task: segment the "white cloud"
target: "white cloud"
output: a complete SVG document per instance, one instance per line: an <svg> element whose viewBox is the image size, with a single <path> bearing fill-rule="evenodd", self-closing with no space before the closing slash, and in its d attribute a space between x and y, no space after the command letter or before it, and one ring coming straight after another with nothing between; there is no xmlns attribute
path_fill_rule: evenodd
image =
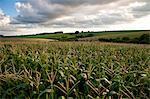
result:
<svg viewBox="0 0 150 99"><path fill-rule="evenodd" d="M32 12L32 7L30 3L22 3L18 2L15 4L17 12L21 12L19 11L21 10L25 11L24 10L30 11L31 10Z"/></svg>
<svg viewBox="0 0 150 99"><path fill-rule="evenodd" d="M0 27L3 27L9 24L10 22L10 17L5 15L1 9L0 10Z"/></svg>

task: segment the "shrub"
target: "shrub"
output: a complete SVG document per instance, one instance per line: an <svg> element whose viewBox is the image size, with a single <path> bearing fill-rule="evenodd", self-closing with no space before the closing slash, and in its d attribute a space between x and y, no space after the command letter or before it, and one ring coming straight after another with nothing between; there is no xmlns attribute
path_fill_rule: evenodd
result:
<svg viewBox="0 0 150 99"><path fill-rule="evenodd" d="M128 37L123 37L122 40L125 41L129 41L131 39Z"/></svg>
<svg viewBox="0 0 150 99"><path fill-rule="evenodd" d="M139 43L143 43L148 44L150 43L150 35L148 34L144 34L140 36L139 39Z"/></svg>

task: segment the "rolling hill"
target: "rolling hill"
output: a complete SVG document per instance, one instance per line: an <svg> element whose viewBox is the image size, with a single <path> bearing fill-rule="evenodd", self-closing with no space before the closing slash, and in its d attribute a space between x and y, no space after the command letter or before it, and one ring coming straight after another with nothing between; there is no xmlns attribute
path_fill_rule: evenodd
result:
<svg viewBox="0 0 150 99"><path fill-rule="evenodd" d="M58 34L52 33L44 33L32 35L28 35L12 36L5 36L2 38L33 38L48 39L52 39L62 41L104 41L102 40L107 41L116 41L113 39L123 39L132 41L139 38L143 35L145 34L147 35L146 38L149 39L150 35L150 30L129 30L125 31L110 31L94 32L83 32L78 34L72 33L56 33Z"/></svg>

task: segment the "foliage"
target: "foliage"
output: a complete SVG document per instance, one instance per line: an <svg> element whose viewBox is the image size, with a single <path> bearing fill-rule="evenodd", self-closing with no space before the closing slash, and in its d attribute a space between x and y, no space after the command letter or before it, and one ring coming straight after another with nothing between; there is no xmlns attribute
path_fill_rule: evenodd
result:
<svg viewBox="0 0 150 99"><path fill-rule="evenodd" d="M76 30L75 34L79 34L81 32L77 31Z"/></svg>
<svg viewBox="0 0 150 99"><path fill-rule="evenodd" d="M145 47L134 45L135 46L130 45L126 46L124 45L120 45L100 44L99 42L91 43L84 43L80 42L76 43L68 42L50 42L52 43L22 44L18 44L14 43L8 44L1 44L0 47L0 98L5 99L9 99L14 98L18 99L23 98L31 99L40 98L48 99L69 98L79 98L83 99L94 98L98 99L111 98L117 99L126 98L131 98L135 99L139 98L144 99L149 99L150 92L150 85L149 87L150 79L150 71L149 62L150 58L149 47Z"/></svg>
<svg viewBox="0 0 150 99"><path fill-rule="evenodd" d="M0 37L5 37L2 35L0 35Z"/></svg>
<svg viewBox="0 0 150 99"><path fill-rule="evenodd" d="M149 43L150 45L150 35L148 34L145 34L141 35L138 39L139 43Z"/></svg>

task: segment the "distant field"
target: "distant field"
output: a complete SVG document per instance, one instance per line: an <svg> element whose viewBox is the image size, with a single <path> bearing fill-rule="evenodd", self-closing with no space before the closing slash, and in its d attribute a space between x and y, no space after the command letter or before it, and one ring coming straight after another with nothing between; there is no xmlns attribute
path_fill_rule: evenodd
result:
<svg viewBox="0 0 150 99"><path fill-rule="evenodd" d="M136 31L116 31L112 32L114 31L110 32L112 31L108 32L88 32L77 34L71 34L67 33L63 34L51 34L53 33L49 34L32 35L20 36L14 36L12 37L19 38L38 38L51 39L55 39L59 40L63 39L66 40L71 39L69 40L73 39L86 40L94 40L94 41L99 39L100 38L110 38L125 37L134 38L139 37L143 34L147 34L150 35L150 31L144 31L140 30L142 31L134 30Z"/></svg>
<svg viewBox="0 0 150 99"><path fill-rule="evenodd" d="M63 42L53 39L48 39L34 38L0 38L0 44L3 44L1 45L6 44L13 44L11 45L16 44L47 44L51 43L49 44L53 43L57 43L58 41L58 44L63 44L72 43L70 42L75 43L87 43L87 44L91 42L79 41L80 42L70 41ZM119 46L117 45L122 46L132 46L141 47L145 47L149 48L150 46L150 45L146 44L147 45L142 44L138 45L140 44L132 44L122 43L118 43L104 42L93 41L93 44L108 45L112 45Z"/></svg>
<svg viewBox="0 0 150 99"><path fill-rule="evenodd" d="M118 38L118 37L120 38L125 37L129 37L131 39L139 37L144 34L146 34L150 35L150 31L135 31L137 32L133 31L127 31L123 32L108 32L104 33L106 32L102 33L98 33L96 34L92 37L81 38L78 40L84 40L82 41L86 40L84 41L88 40L92 41L90 40L95 41L96 41L100 38L108 38L106 39L113 38Z"/></svg>
<svg viewBox="0 0 150 99"><path fill-rule="evenodd" d="M56 41L58 40L50 39L34 38L0 38L0 44L13 44L11 43L16 44L21 44L26 43L24 44L29 44L38 43L36 44L41 43L46 43Z"/></svg>
<svg viewBox="0 0 150 99"><path fill-rule="evenodd" d="M44 33L32 35L28 35L14 36L6 36L2 37L1 35L1 38L29 38L33 39L31 38L42 39L49 39L54 41L58 40L56 41L93 41L110 42L125 43L129 43L146 44L150 44L150 31L148 30L133 30L131 31L111 31L95 32L83 32L78 34L72 33L62 33L58 34L50 33ZM144 35L146 36L143 36Z"/></svg>

